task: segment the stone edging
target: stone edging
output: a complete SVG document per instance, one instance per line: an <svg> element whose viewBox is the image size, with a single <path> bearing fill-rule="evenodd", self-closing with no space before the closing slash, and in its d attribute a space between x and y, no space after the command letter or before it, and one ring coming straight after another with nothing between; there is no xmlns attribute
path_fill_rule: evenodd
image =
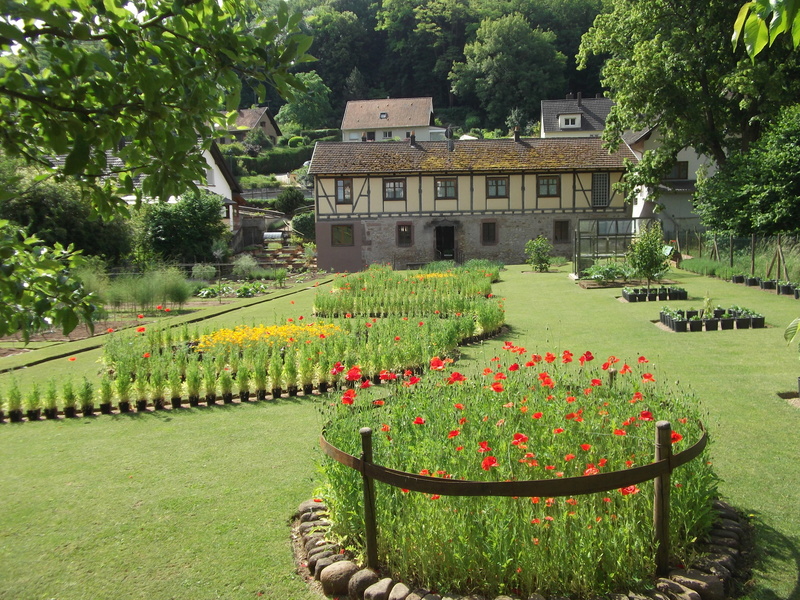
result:
<svg viewBox="0 0 800 600"><path fill-rule="evenodd" d="M327 507L321 500L309 500L299 506L294 516L292 530L298 569L313 586L321 587L322 593L332 597L355 600L491 600L480 595L454 596L443 596L424 589L412 589L402 582L397 582L370 569L359 566L348 551L325 537L331 524L327 519ZM690 566L673 569L666 578L655 579L653 588L643 593L609 594L604 597L608 600L724 600L733 596L743 580L748 578L752 539L751 526L728 504L718 500L713 504L718 516L707 538L698 545L699 556ZM501 595L492 600L523 600L515 596ZM534 594L525 600L546 600L540 594Z"/></svg>

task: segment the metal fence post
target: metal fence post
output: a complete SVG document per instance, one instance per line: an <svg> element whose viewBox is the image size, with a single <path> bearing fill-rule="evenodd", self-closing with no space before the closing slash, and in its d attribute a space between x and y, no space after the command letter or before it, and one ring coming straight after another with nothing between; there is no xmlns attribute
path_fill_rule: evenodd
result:
<svg viewBox="0 0 800 600"><path fill-rule="evenodd" d="M377 546L377 528L375 514L375 504L374 483L362 470L364 505L365 535L366 567L373 569L378 569ZM372 463L373 458L372 453L372 429L368 427L364 427L359 430L362 438L362 454L361 459L365 464Z"/></svg>
<svg viewBox="0 0 800 600"><path fill-rule="evenodd" d="M671 470L665 474L656 477L654 481L654 510L653 515L656 546L656 575L661 576L668 575L669 569L670 546L669 539L670 503L670 486ZM655 458L656 462L663 460L669 461L672 455L671 424L667 421L657 421L656 427Z"/></svg>

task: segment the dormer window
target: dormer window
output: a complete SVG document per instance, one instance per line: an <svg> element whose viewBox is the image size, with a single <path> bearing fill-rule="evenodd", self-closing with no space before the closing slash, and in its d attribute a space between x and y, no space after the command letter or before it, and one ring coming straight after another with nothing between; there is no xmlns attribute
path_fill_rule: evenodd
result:
<svg viewBox="0 0 800 600"><path fill-rule="evenodd" d="M380 115L380 119L388 119L388 113L384 112L381 112Z"/></svg>
<svg viewBox="0 0 800 600"><path fill-rule="evenodd" d="M581 127L581 114L567 114L565 115L559 115L559 125L561 129L576 129Z"/></svg>

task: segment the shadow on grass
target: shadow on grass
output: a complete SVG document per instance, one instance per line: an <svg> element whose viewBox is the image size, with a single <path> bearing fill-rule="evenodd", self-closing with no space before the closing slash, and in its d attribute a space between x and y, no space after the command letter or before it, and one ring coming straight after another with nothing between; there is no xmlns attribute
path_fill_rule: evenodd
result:
<svg viewBox="0 0 800 600"><path fill-rule="evenodd" d="M779 531L761 521L757 512L742 511L746 514L750 514L756 537L753 562L750 567L762 573L786 573L787 566L791 566L792 580L787 579L793 586L787 595L778 595L775 590L765 587L757 578L744 583L742 592L749 597L761 600L800 600L800 549L797 539L786 536Z"/></svg>

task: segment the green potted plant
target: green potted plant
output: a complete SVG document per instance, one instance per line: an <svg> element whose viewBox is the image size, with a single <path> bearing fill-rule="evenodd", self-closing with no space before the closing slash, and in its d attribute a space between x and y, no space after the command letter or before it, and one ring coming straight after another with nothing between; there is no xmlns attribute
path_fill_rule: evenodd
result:
<svg viewBox="0 0 800 600"><path fill-rule="evenodd" d="M183 382L181 376L181 367L177 364L173 363L168 370L167 379L167 385L169 389L171 408L176 409L181 408L181 404L183 387Z"/></svg>
<svg viewBox="0 0 800 600"><path fill-rule="evenodd" d="M271 393L274 399L279 399L282 393L281 380L283 372L283 360L280 352L273 348L273 350L270 356L268 366L268 372L271 389Z"/></svg>
<svg viewBox="0 0 800 600"><path fill-rule="evenodd" d="M720 328L723 330L732 330L734 327L734 323L735 323L733 315L726 309L720 318Z"/></svg>
<svg viewBox="0 0 800 600"><path fill-rule="evenodd" d="M62 386L62 399L64 418L74 418L76 414L77 399L73 384L71 380L66 380Z"/></svg>
<svg viewBox="0 0 800 600"><path fill-rule="evenodd" d="M130 412L131 404L130 405L131 395L132 379L129 371L121 366L121 368L117 371L114 383L115 390L117 395L118 405L118 409L121 414Z"/></svg>
<svg viewBox="0 0 800 600"><path fill-rule="evenodd" d="M240 402L245 402L249 401L251 390L250 388L252 375L249 366L245 363L241 363L237 372L236 380Z"/></svg>
<svg viewBox="0 0 800 600"><path fill-rule="evenodd" d="M284 389L286 389L289 396L297 396L298 390L298 371L295 353L293 350L288 350L283 362L283 367L282 378Z"/></svg>
<svg viewBox="0 0 800 600"><path fill-rule="evenodd" d="M7 393L7 411L10 422L22 422L23 418L22 395L19 389L16 379L12 379L11 386Z"/></svg>
<svg viewBox="0 0 800 600"><path fill-rule="evenodd" d="M528 262L536 272L544 273L548 271L550 267L551 259L550 255L554 247L545 236L540 235L535 239L531 239L526 243L524 251L527 258Z"/></svg>
<svg viewBox="0 0 800 600"><path fill-rule="evenodd" d="M700 314L695 314L688 319L689 330L693 332L702 331L703 323Z"/></svg>
<svg viewBox="0 0 800 600"><path fill-rule="evenodd" d="M761 314L754 311L750 311L749 313L751 324L751 328L755 329L758 328L765 328L765 317Z"/></svg>
<svg viewBox="0 0 800 600"><path fill-rule="evenodd" d="M25 407L28 421L37 421L41 418L42 399L40 390L38 383L34 382L31 388L25 398Z"/></svg>
<svg viewBox="0 0 800 600"><path fill-rule="evenodd" d="M152 369L150 375L150 397L155 411L164 409L166 378L162 364L156 364Z"/></svg>
<svg viewBox="0 0 800 600"><path fill-rule="evenodd" d="M219 377L219 385L221 392L223 403L228 404L233 402L233 379L231 374L230 367L224 367L221 371Z"/></svg>
<svg viewBox="0 0 800 600"><path fill-rule="evenodd" d="M203 362L203 381L205 394L205 398L207 406L211 406L216 404L217 392L217 374L213 361L209 360Z"/></svg>
<svg viewBox="0 0 800 600"><path fill-rule="evenodd" d="M58 418L58 408L57 404L58 398L58 393L55 381L56 380L50 379L45 393L44 404L44 410L45 418L49 420L53 420Z"/></svg>
<svg viewBox="0 0 800 600"><path fill-rule="evenodd" d="M261 401L266 400L267 394L267 383L266 356L260 353L256 358L254 371L253 372L253 377L256 394L256 400Z"/></svg>
<svg viewBox="0 0 800 600"><path fill-rule="evenodd" d="M94 416L94 389L92 384L85 375L78 390L78 397L82 413L84 417Z"/></svg>
<svg viewBox="0 0 800 600"><path fill-rule="evenodd" d="M200 391L202 383L202 375L197 360L191 360L187 366L186 375L187 394L189 403L191 407L195 407L199 406L200 396Z"/></svg>
<svg viewBox="0 0 800 600"><path fill-rule="evenodd" d="M310 395L313 390L313 383L315 367L315 362L310 350L310 346L306 345L297 353L297 379L302 389L304 395Z"/></svg>
<svg viewBox="0 0 800 600"><path fill-rule="evenodd" d="M99 394L100 402L99 406L101 414L111 414L112 410L112 402L114 390L113 381L110 374L108 372L104 372L101 377L100 382Z"/></svg>
<svg viewBox="0 0 800 600"><path fill-rule="evenodd" d="M144 373L140 371L137 374L134 382L134 386L136 395L136 408L137 412L146 412L148 403L148 384L147 379Z"/></svg>

